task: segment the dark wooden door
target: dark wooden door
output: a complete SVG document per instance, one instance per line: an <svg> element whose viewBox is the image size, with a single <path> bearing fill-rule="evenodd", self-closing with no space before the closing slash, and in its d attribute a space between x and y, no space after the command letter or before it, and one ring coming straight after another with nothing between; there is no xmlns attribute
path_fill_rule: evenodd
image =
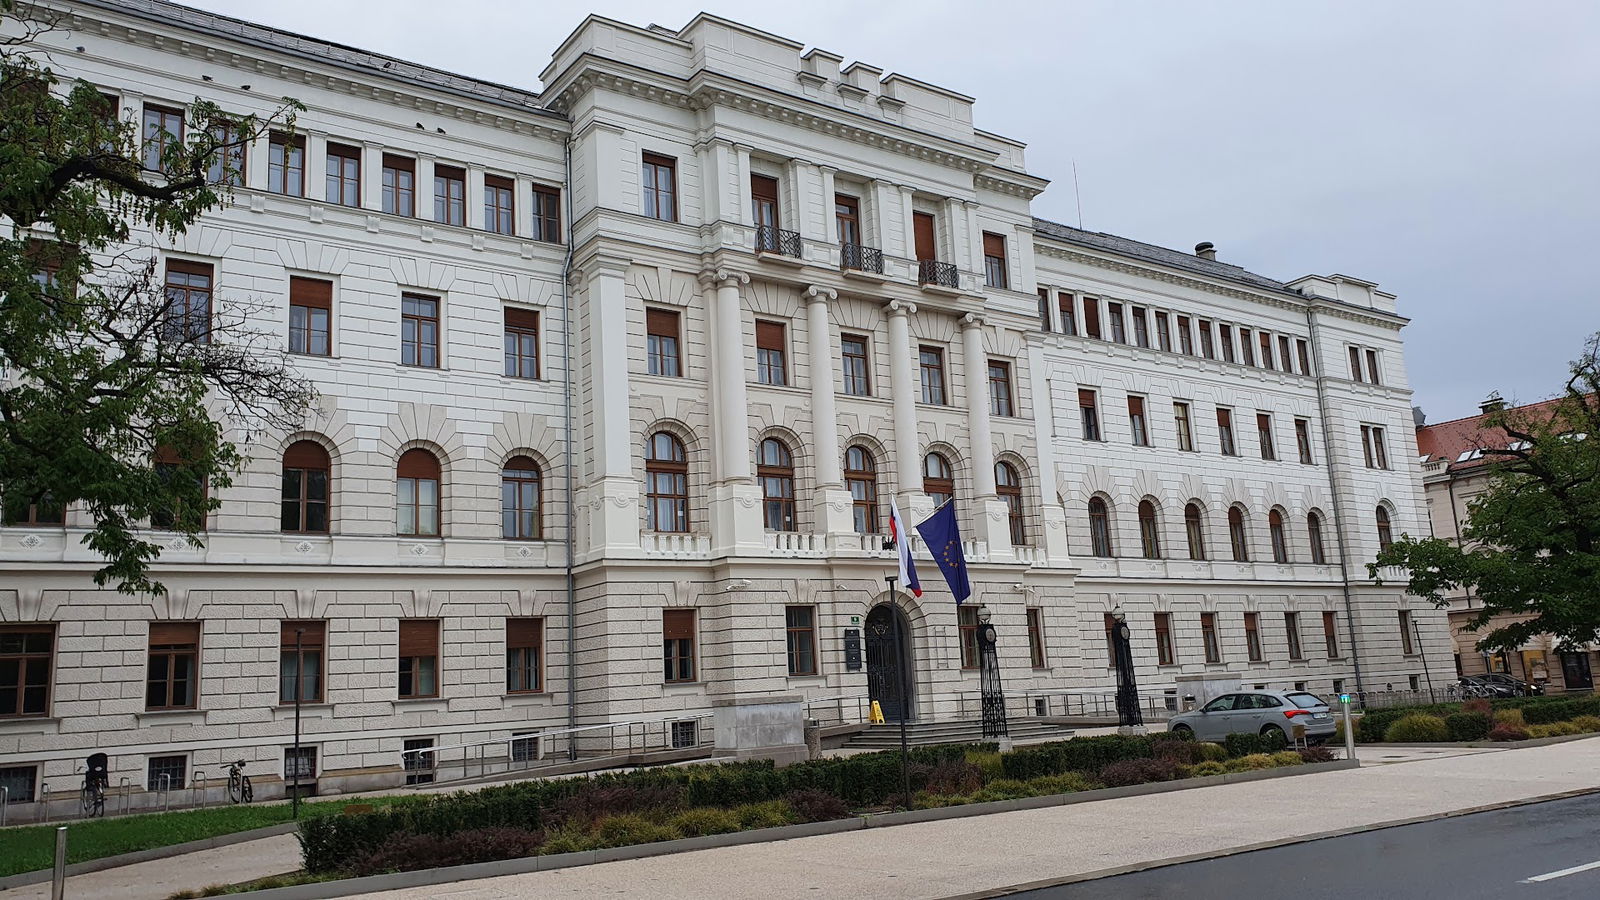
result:
<svg viewBox="0 0 1600 900"><path fill-rule="evenodd" d="M914 245L916 257L919 261L937 259L935 247L935 220L932 214L920 212L915 212L913 216L914 224Z"/></svg>
<svg viewBox="0 0 1600 900"><path fill-rule="evenodd" d="M868 615L865 628L865 645L870 699L878 703L886 721L897 722L904 716L909 717L909 704L905 699L906 665L909 655L905 652L907 624L902 615L898 642L894 619L897 614L889 605L879 605Z"/></svg>

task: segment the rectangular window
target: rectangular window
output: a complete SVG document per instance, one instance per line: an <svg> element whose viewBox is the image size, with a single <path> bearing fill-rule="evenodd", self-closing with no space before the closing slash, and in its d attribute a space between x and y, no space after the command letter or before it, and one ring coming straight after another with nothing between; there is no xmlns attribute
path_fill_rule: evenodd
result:
<svg viewBox="0 0 1600 900"><path fill-rule="evenodd" d="M926 404L937 405L946 405L947 399L942 348L923 345L919 349L919 360L921 391L921 401Z"/></svg>
<svg viewBox="0 0 1600 900"><path fill-rule="evenodd" d="M1049 289L1041 287L1038 291L1038 315L1040 322L1040 333L1048 333L1052 332Z"/></svg>
<svg viewBox="0 0 1600 900"><path fill-rule="evenodd" d="M1259 620L1259 613L1247 611L1244 615L1244 621L1248 659L1252 662L1259 662L1263 661L1262 645L1260 637Z"/></svg>
<svg viewBox="0 0 1600 900"><path fill-rule="evenodd" d="M326 623L321 621L282 621L280 629L279 703L292 704L295 700L297 686L301 702L318 703L324 701L324 666L326 639Z"/></svg>
<svg viewBox="0 0 1600 900"><path fill-rule="evenodd" d="M1176 321L1178 329L1180 352L1185 355L1193 356L1194 350L1189 318L1185 316L1177 316Z"/></svg>
<svg viewBox="0 0 1600 900"><path fill-rule="evenodd" d="M383 212L404 217L414 217L416 213L415 198L415 161L409 158L388 154L383 154L382 189Z"/></svg>
<svg viewBox="0 0 1600 900"><path fill-rule="evenodd" d="M781 226L778 203L779 185L777 178L752 173L750 177L751 196L754 222L758 229L756 250L778 250L776 230Z"/></svg>
<svg viewBox="0 0 1600 900"><path fill-rule="evenodd" d="M1275 365L1273 357L1273 346L1272 337L1268 332L1260 331L1258 335L1260 350L1260 362L1262 367L1268 369L1274 369Z"/></svg>
<svg viewBox="0 0 1600 900"><path fill-rule="evenodd" d="M1362 372L1361 353L1360 348L1353 346L1348 347L1350 371L1350 376L1353 381L1363 381Z"/></svg>
<svg viewBox="0 0 1600 900"><path fill-rule="evenodd" d="M163 339L178 342L208 343L211 329L214 282L212 265L170 258L166 263L163 327Z"/></svg>
<svg viewBox="0 0 1600 900"><path fill-rule="evenodd" d="M786 385L787 381L785 324L759 320L755 323L757 358L757 374L759 383L770 385Z"/></svg>
<svg viewBox="0 0 1600 900"><path fill-rule="evenodd" d="M1322 616L1326 654L1329 659L1336 659L1340 658L1337 630L1336 615L1334 611L1323 611Z"/></svg>
<svg viewBox="0 0 1600 900"><path fill-rule="evenodd" d="M786 622L786 643L789 676L812 676L818 674L815 632L815 608L811 606L789 606L785 608Z"/></svg>
<svg viewBox="0 0 1600 900"><path fill-rule="evenodd" d="M991 360L988 364L988 378L991 412L991 416L1010 417L1015 416L1011 384L1011 371L1009 362Z"/></svg>
<svg viewBox="0 0 1600 900"><path fill-rule="evenodd" d="M268 191L285 195L300 197L304 196L305 176L305 137L301 135L291 136L274 132L269 137Z"/></svg>
<svg viewBox="0 0 1600 900"><path fill-rule="evenodd" d="M317 768L317 748L312 746L302 746L298 748L288 747L284 749L284 778L292 794L297 783L308 780L315 780ZM303 785L299 788L303 792L309 790L310 785Z"/></svg>
<svg viewBox="0 0 1600 900"><path fill-rule="evenodd" d="M542 677L543 647L543 620L539 618L507 618L506 623L506 693L541 693L544 689Z"/></svg>
<svg viewBox="0 0 1600 900"><path fill-rule="evenodd" d="M1094 339L1102 339L1102 334L1099 311L1099 299L1085 296L1083 300L1083 311L1085 335Z"/></svg>
<svg viewBox="0 0 1600 900"><path fill-rule="evenodd" d="M1219 434L1219 449L1222 454L1228 456L1236 456L1237 452L1234 438L1231 414L1231 410L1219 406L1216 411Z"/></svg>
<svg viewBox="0 0 1600 900"><path fill-rule="evenodd" d="M980 668L980 650L978 632L979 626L976 607L962 603L958 608L958 637L961 649L961 667L968 670Z"/></svg>
<svg viewBox="0 0 1600 900"><path fill-rule="evenodd" d="M1167 313L1162 311L1156 311L1154 315L1159 349L1169 352L1173 351L1170 328L1169 317Z"/></svg>
<svg viewBox="0 0 1600 900"><path fill-rule="evenodd" d="M465 226L466 186L466 174L464 169L442 165L435 167L434 182L434 222L458 226Z"/></svg>
<svg viewBox="0 0 1600 900"><path fill-rule="evenodd" d="M1284 614L1289 658L1293 660L1299 660L1303 658L1298 625L1298 612L1287 612Z"/></svg>
<svg viewBox="0 0 1600 900"><path fill-rule="evenodd" d="M1186 402L1174 402L1173 411L1177 444L1179 451L1194 451L1190 410L1190 404Z"/></svg>
<svg viewBox="0 0 1600 900"><path fill-rule="evenodd" d="M1278 348L1279 352L1278 363L1280 368L1284 371L1289 373L1293 373L1294 367L1290 349L1290 340L1288 336L1282 335L1278 335Z"/></svg>
<svg viewBox="0 0 1600 900"><path fill-rule="evenodd" d="M1145 413L1144 397L1130 395L1127 399L1132 442L1136 446L1149 446L1150 442Z"/></svg>
<svg viewBox="0 0 1600 900"><path fill-rule="evenodd" d="M1256 365L1256 361L1252 344L1252 333L1251 329L1240 327L1239 329L1240 351L1242 364L1252 366Z"/></svg>
<svg viewBox="0 0 1600 900"><path fill-rule="evenodd" d="M331 314L332 282L298 277L290 277L290 292L289 352L302 355L331 356Z"/></svg>
<svg viewBox="0 0 1600 900"><path fill-rule="evenodd" d="M331 142L326 145L326 173L325 202L353 207L360 207L360 183L361 149Z"/></svg>
<svg viewBox="0 0 1600 900"><path fill-rule="evenodd" d="M402 346L401 365L429 368L439 368L439 299L411 294L402 294Z"/></svg>
<svg viewBox="0 0 1600 900"><path fill-rule="evenodd" d="M683 683L696 681L695 654L695 612L691 609L670 609L663 611L663 626L664 680L668 683Z"/></svg>
<svg viewBox="0 0 1600 900"><path fill-rule="evenodd" d="M1101 440L1098 417L1096 392L1080 388L1078 392L1083 439L1094 441Z"/></svg>
<svg viewBox="0 0 1600 900"><path fill-rule="evenodd" d="M1308 376L1312 375L1308 342L1304 339L1296 339L1296 347L1300 368L1300 374Z"/></svg>
<svg viewBox="0 0 1600 900"><path fill-rule="evenodd" d="M1309 465L1314 463L1312 451L1309 421L1304 419L1295 419L1295 425L1296 439L1300 463Z"/></svg>
<svg viewBox="0 0 1600 900"><path fill-rule="evenodd" d="M1260 447L1261 459L1270 461L1276 459L1275 443L1272 428L1272 422L1270 414L1258 412L1256 417L1258 430L1258 439Z"/></svg>
<svg viewBox="0 0 1600 900"><path fill-rule="evenodd" d="M403 769L405 773L405 784L409 786L433 783L435 779L435 767L434 740L430 738L405 739L403 746Z"/></svg>
<svg viewBox="0 0 1600 900"><path fill-rule="evenodd" d="M1367 368L1367 380L1372 384L1377 385L1381 384L1380 369L1378 362L1377 352L1373 350L1369 349L1365 351L1365 356Z"/></svg>
<svg viewBox="0 0 1600 900"><path fill-rule="evenodd" d="M1135 307L1130 307L1129 312L1133 327L1135 344L1142 348L1150 348L1147 315L1145 308Z"/></svg>
<svg viewBox="0 0 1600 900"><path fill-rule="evenodd" d="M164 792L183 789L187 783L187 755L178 755L152 757L147 760L147 777L146 790L154 792Z"/></svg>
<svg viewBox="0 0 1600 900"><path fill-rule="evenodd" d="M1042 610L1037 608L1027 608L1026 613L1027 631L1031 664L1034 669L1042 669L1047 667L1042 621Z"/></svg>
<svg viewBox="0 0 1600 900"><path fill-rule="evenodd" d="M561 243L563 239L561 232L561 194L559 188L540 185L534 185L532 189L533 236L534 240L552 243Z"/></svg>
<svg viewBox="0 0 1600 900"><path fill-rule="evenodd" d="M422 620L400 620L398 626L398 698L404 699L437 697L439 693L439 645L440 623L435 619Z"/></svg>
<svg viewBox="0 0 1600 900"><path fill-rule="evenodd" d="M27 766L12 766L0 767L0 787L5 788L4 795L9 803L31 803L35 801L38 766Z"/></svg>
<svg viewBox="0 0 1600 900"><path fill-rule="evenodd" d="M0 511L0 523L6 526L29 525L48 525L59 526L64 524L64 509L61 504L55 502L50 494L46 492L35 499L18 493L4 498L3 507Z"/></svg>
<svg viewBox="0 0 1600 900"><path fill-rule="evenodd" d="M838 238L841 245L852 245L859 246L863 243L860 222L860 209L858 197L835 193L835 213Z"/></svg>
<svg viewBox="0 0 1600 900"><path fill-rule="evenodd" d="M1156 613L1154 618L1157 655L1158 665L1173 665L1175 661L1171 624L1171 613Z"/></svg>
<svg viewBox="0 0 1600 900"><path fill-rule="evenodd" d="M1408 610L1401 610L1398 614L1402 645L1402 651L1404 655L1409 656L1415 653L1413 622L1412 612Z"/></svg>
<svg viewBox="0 0 1600 900"><path fill-rule="evenodd" d="M1076 297L1069 293L1062 292L1057 294L1057 302L1060 319L1060 333L1077 336L1077 328L1075 311L1076 305Z"/></svg>
<svg viewBox="0 0 1600 900"><path fill-rule="evenodd" d="M0 719L18 717L48 715L52 671L55 626L48 624L0 624Z"/></svg>
<svg viewBox="0 0 1600 900"><path fill-rule="evenodd" d="M647 217L670 222L678 222L678 212L676 198L676 159L649 153L642 156L642 171L641 182L642 188L641 211Z"/></svg>
<svg viewBox="0 0 1600 900"><path fill-rule="evenodd" d="M844 393L851 396L870 396L870 381L868 351L868 340L865 336L851 335L842 335L841 340L842 368Z"/></svg>
<svg viewBox="0 0 1600 900"><path fill-rule="evenodd" d="M983 236L983 242L986 286L1003 289L1008 287L1005 238L1001 235L985 232Z"/></svg>
<svg viewBox="0 0 1600 900"><path fill-rule="evenodd" d="M1200 347L1202 356L1207 359L1216 359L1213 344L1213 334L1210 320L1197 320L1200 339Z"/></svg>
<svg viewBox="0 0 1600 900"><path fill-rule="evenodd" d="M1386 451L1384 443L1383 427L1369 425L1361 425L1361 436L1366 468L1388 469Z"/></svg>
<svg viewBox="0 0 1600 900"><path fill-rule="evenodd" d="M1107 319L1110 330L1110 340L1117 343L1126 343L1126 337L1122 307L1121 303L1107 302Z"/></svg>
<svg viewBox="0 0 1600 900"><path fill-rule="evenodd" d="M515 184L513 179L498 175L484 174L484 229L490 232L505 235L513 235L515 231Z"/></svg>
<svg viewBox="0 0 1600 900"><path fill-rule="evenodd" d="M526 379L539 379L539 315L538 311L509 307L503 310L504 328L504 376Z"/></svg>
<svg viewBox="0 0 1600 900"><path fill-rule="evenodd" d="M196 708L198 695L198 645L200 641L201 625L197 622L175 622L157 621L150 623L147 665L146 707L150 710Z"/></svg>
<svg viewBox="0 0 1600 900"><path fill-rule="evenodd" d="M213 154L206 178L211 183L237 187L245 184L246 146L244 135L236 125L224 123L212 124L208 132L218 150Z"/></svg>
<svg viewBox="0 0 1600 900"><path fill-rule="evenodd" d="M646 308L646 317L648 374L674 377L680 377L682 373L680 346L680 314L675 311L652 308Z"/></svg>
<svg viewBox="0 0 1600 900"><path fill-rule="evenodd" d="M165 172L164 157L170 148L182 147L184 139L184 114L182 110L145 105L143 115L142 148L144 169L155 172Z"/></svg>
<svg viewBox="0 0 1600 900"><path fill-rule="evenodd" d="M1216 624L1216 614L1212 612L1203 612L1200 617L1202 638L1206 663L1217 663L1221 662L1220 649Z"/></svg>
<svg viewBox="0 0 1600 900"><path fill-rule="evenodd" d="M1235 362L1234 336L1231 325L1219 323L1218 328L1220 351L1223 360L1230 363Z"/></svg>

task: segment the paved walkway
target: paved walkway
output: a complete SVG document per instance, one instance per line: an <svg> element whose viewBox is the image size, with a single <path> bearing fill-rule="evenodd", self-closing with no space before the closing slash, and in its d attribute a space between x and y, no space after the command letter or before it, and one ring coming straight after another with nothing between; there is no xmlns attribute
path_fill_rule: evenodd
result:
<svg viewBox="0 0 1600 900"><path fill-rule="evenodd" d="M217 884L233 884L296 871L300 868L300 850L297 837L292 833L177 856L69 877L66 883L65 895L72 900L162 900L181 890L194 890ZM2 894L6 900L41 900L50 896L51 884L47 882L10 889Z"/></svg>
<svg viewBox="0 0 1600 900"><path fill-rule="evenodd" d="M954 897L1003 887L1139 865L1197 854L1215 854L1263 843L1513 802L1566 791L1600 788L1600 740L1583 740L1544 747L1463 755L1169 793L704 851L371 895L389 900L494 900L513 897L582 898L628 895L647 887L651 897L742 900L758 892L763 898L848 896L862 900Z"/></svg>

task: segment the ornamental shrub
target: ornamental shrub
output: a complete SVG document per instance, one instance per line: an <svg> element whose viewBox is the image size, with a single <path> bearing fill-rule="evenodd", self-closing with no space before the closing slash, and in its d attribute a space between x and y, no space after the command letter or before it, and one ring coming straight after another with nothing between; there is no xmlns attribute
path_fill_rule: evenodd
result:
<svg viewBox="0 0 1600 900"><path fill-rule="evenodd" d="M1490 741L1519 741L1529 739L1529 734L1525 729L1512 724L1503 723L1495 725L1488 735Z"/></svg>
<svg viewBox="0 0 1600 900"><path fill-rule="evenodd" d="M972 802L986 802L1024 798L1034 796L1034 791L1030 784L1016 779L997 779L972 796Z"/></svg>
<svg viewBox="0 0 1600 900"><path fill-rule="evenodd" d="M607 817L595 823L592 834L596 848L613 848L678 839L685 835L669 824L654 821L642 814L630 813Z"/></svg>
<svg viewBox="0 0 1600 900"><path fill-rule="evenodd" d="M1231 760L1224 764L1227 771L1231 773L1270 769L1276 767L1271 754L1259 753L1242 756Z"/></svg>
<svg viewBox="0 0 1600 900"><path fill-rule="evenodd" d="M1527 724L1545 724L1572 719L1581 716L1600 716L1600 697L1584 697L1575 699L1555 698L1533 698L1541 702L1529 702L1522 705L1520 709Z"/></svg>
<svg viewBox="0 0 1600 900"><path fill-rule="evenodd" d="M1081 773L1068 773L1060 775L1046 776L1033 779L1027 782L1033 795L1040 796L1080 792L1097 789L1104 786Z"/></svg>
<svg viewBox="0 0 1600 900"><path fill-rule="evenodd" d="M1228 770L1223 762L1216 761L1206 761L1193 766L1190 771L1190 777L1201 777L1225 774Z"/></svg>
<svg viewBox="0 0 1600 900"><path fill-rule="evenodd" d="M1384 741L1389 742L1421 743L1434 742L1441 742L1449 740L1449 731L1444 719L1433 715L1412 714L1404 717L1392 723L1384 732Z"/></svg>
<svg viewBox="0 0 1600 900"><path fill-rule="evenodd" d="M1526 721L1524 711L1519 708L1495 710L1494 721L1496 725L1506 725L1514 728L1525 729L1529 723ZM1540 717L1537 721L1544 723L1558 721L1564 717L1544 718Z"/></svg>
<svg viewBox="0 0 1600 900"><path fill-rule="evenodd" d="M1447 715L1445 719L1449 740L1459 742L1477 741L1485 738L1494 724L1489 712L1464 711Z"/></svg>
<svg viewBox="0 0 1600 900"><path fill-rule="evenodd" d="M763 803L742 805L731 811L739 821L741 829L751 829L777 827L796 823L797 813L783 801L769 801Z"/></svg>
<svg viewBox="0 0 1600 900"><path fill-rule="evenodd" d="M393 836L375 851L355 861L349 869L356 876L434 868L525 857L536 852L543 841L542 833L518 829L498 827L463 831L448 835L397 834Z"/></svg>
<svg viewBox="0 0 1600 900"><path fill-rule="evenodd" d="M1227 735L1223 745L1228 756L1232 758L1257 754L1269 754L1284 749L1286 745L1286 738L1281 731L1275 731L1265 735L1243 733Z"/></svg>
<svg viewBox="0 0 1600 900"><path fill-rule="evenodd" d="M826 792L814 789L794 791L786 795L784 800L793 809L800 822L814 822L848 818L851 810L844 801Z"/></svg>
<svg viewBox="0 0 1600 900"><path fill-rule="evenodd" d="M1272 759L1276 767L1281 767L1296 766L1304 763L1299 752L1295 750L1284 750L1271 754Z"/></svg>
<svg viewBox="0 0 1600 900"><path fill-rule="evenodd" d="M585 828L572 824L549 832L539 851L540 855L551 855L592 850L597 848L597 843Z"/></svg>
<svg viewBox="0 0 1600 900"><path fill-rule="evenodd" d="M965 754L965 760L978 767L985 782L1000 778L1005 777L1002 760L1002 755L998 752L990 752L970 751Z"/></svg>
<svg viewBox="0 0 1600 900"><path fill-rule="evenodd" d="M1001 756L1004 778L1023 780L1073 771L1090 773L1097 772L1108 764L1126 759L1149 758L1153 755L1153 738L1147 735L1104 735L1078 738L1021 748Z"/></svg>
<svg viewBox="0 0 1600 900"><path fill-rule="evenodd" d="M1531 738L1542 738L1578 735L1584 733L1574 722L1567 721L1527 726L1526 731Z"/></svg>
<svg viewBox="0 0 1600 900"><path fill-rule="evenodd" d="M1128 786L1156 782L1172 781L1178 777L1178 765L1170 759L1163 758L1125 760L1109 764L1100 771L1099 780L1109 787Z"/></svg>
<svg viewBox="0 0 1600 900"><path fill-rule="evenodd" d="M1336 761L1335 753L1328 747L1320 744L1299 749L1297 753L1303 763L1319 763Z"/></svg>
<svg viewBox="0 0 1600 900"><path fill-rule="evenodd" d="M700 807L679 812L666 821L667 826L687 837L695 837L740 831L740 826L737 818L730 810L706 807Z"/></svg>
<svg viewBox="0 0 1600 900"><path fill-rule="evenodd" d="M1227 751L1222 745L1210 742L1197 742L1196 746L1200 749L1201 762L1224 762L1228 757Z"/></svg>
<svg viewBox="0 0 1600 900"><path fill-rule="evenodd" d="M927 791L939 794L966 794L973 793L981 789L984 783L983 771L976 765L965 761L950 760L936 765L928 772L923 782Z"/></svg>
<svg viewBox="0 0 1600 900"><path fill-rule="evenodd" d="M1579 728L1581 733L1585 733L1600 732L1600 716L1594 715L1582 715L1571 720L1572 724Z"/></svg>
<svg viewBox="0 0 1600 900"><path fill-rule="evenodd" d="M1462 712L1480 714L1490 718L1492 715L1492 707L1489 698L1474 698L1463 703Z"/></svg>

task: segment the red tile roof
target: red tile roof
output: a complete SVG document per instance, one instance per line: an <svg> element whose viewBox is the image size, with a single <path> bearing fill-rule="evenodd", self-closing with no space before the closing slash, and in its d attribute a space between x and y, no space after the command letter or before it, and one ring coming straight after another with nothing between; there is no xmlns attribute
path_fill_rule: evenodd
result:
<svg viewBox="0 0 1600 900"><path fill-rule="evenodd" d="M1483 456L1461 461L1462 454L1478 448L1505 448L1512 441L1502 430L1484 425L1488 414L1447 421L1419 428L1416 433L1418 451L1424 461L1445 460L1448 464L1448 469L1454 471L1482 466L1504 458L1495 456ZM1548 412L1558 402L1558 398L1514 408L1537 415Z"/></svg>

